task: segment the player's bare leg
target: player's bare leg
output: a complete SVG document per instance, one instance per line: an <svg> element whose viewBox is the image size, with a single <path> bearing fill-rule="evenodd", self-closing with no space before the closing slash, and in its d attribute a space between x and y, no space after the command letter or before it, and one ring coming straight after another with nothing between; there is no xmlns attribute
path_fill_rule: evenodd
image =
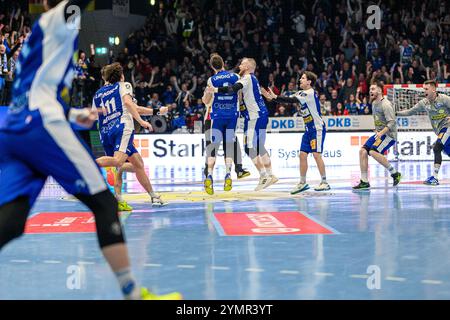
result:
<svg viewBox="0 0 450 320"><path fill-rule="evenodd" d="M207 175L204 181L204 187L207 194L212 195L214 194L213 182L212 173L213 175L213 170L215 165L216 159L215 157L208 157L207 162ZM213 144L210 144L211 148L215 148Z"/></svg>
<svg viewBox="0 0 450 320"><path fill-rule="evenodd" d="M385 156L375 151L371 150L370 155L379 163L383 166L390 172L391 176L394 180L393 185L395 186L399 183L401 178L401 174L391 165Z"/></svg>
<svg viewBox="0 0 450 320"><path fill-rule="evenodd" d="M265 183L264 188L264 189L274 184L280 180L273 174L272 170L272 166L270 157L268 152L267 151L264 155L260 156L261 161L268 176L267 182Z"/></svg>
<svg viewBox="0 0 450 320"><path fill-rule="evenodd" d="M366 189L370 188L370 186L368 178L368 152L365 148L361 148L359 152L360 166L361 175L359 184L352 188L356 190L359 189Z"/></svg>
<svg viewBox="0 0 450 320"><path fill-rule="evenodd" d="M308 153L301 151L299 155L300 173L300 181L294 188L291 192L291 194L296 194L305 191L309 189L309 185L306 182L306 178L308 167Z"/></svg>
<svg viewBox="0 0 450 320"><path fill-rule="evenodd" d="M149 195L151 199L152 205L158 206L162 206L168 203L163 202L160 196L155 193L149 178L146 173L143 160L139 153L135 153L127 159L132 165L135 171L136 177L139 182Z"/></svg>
<svg viewBox="0 0 450 320"><path fill-rule="evenodd" d="M101 167L114 167L118 168L125 164L126 159L127 161L128 156L127 154L120 151L116 151L115 153L114 151L114 157L107 156L103 156L99 158L96 159L97 164Z"/></svg>
<svg viewBox="0 0 450 320"><path fill-rule="evenodd" d="M317 165L321 178L321 183L314 189L317 191L325 191L330 190L330 186L326 180L326 171L324 162L321 153L315 152L313 152L313 156Z"/></svg>
<svg viewBox="0 0 450 320"><path fill-rule="evenodd" d="M122 197L123 175L124 172L135 172L133 165L130 163L126 163L121 167L120 167L115 175L115 180L114 187L115 195L118 201L119 205L119 211L132 211L133 209Z"/></svg>

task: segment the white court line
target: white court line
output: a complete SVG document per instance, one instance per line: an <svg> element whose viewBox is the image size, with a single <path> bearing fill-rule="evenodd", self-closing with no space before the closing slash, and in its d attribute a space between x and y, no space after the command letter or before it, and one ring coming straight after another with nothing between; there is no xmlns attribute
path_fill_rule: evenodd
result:
<svg viewBox="0 0 450 320"><path fill-rule="evenodd" d="M394 281L401 282L406 281L406 278L398 277L389 276L384 279L390 281Z"/></svg>
<svg viewBox="0 0 450 320"><path fill-rule="evenodd" d="M315 271L315 275L318 276L334 276L334 274L332 273L316 272Z"/></svg>
<svg viewBox="0 0 450 320"><path fill-rule="evenodd" d="M246 269L245 270L245 271L250 272L264 272L264 269L254 268L248 268Z"/></svg>
<svg viewBox="0 0 450 320"><path fill-rule="evenodd" d="M299 274L299 271L291 270L280 270L280 274Z"/></svg>
<svg viewBox="0 0 450 320"><path fill-rule="evenodd" d="M154 264L148 263L150 264L144 264L145 267L160 267L163 265L161 264Z"/></svg>
<svg viewBox="0 0 450 320"><path fill-rule="evenodd" d="M82 261L78 261L77 264L84 265L93 265L96 263L94 262Z"/></svg>
<svg viewBox="0 0 450 320"><path fill-rule="evenodd" d="M177 268L190 269L192 269L196 267L195 265L177 265Z"/></svg>
<svg viewBox="0 0 450 320"><path fill-rule="evenodd" d="M211 269L216 270L230 270L230 269L229 267L219 266L211 266Z"/></svg>
<svg viewBox="0 0 450 320"><path fill-rule="evenodd" d="M354 275L350 275L349 277L354 278L366 279L370 276L366 275L358 274L352 274Z"/></svg>
<svg viewBox="0 0 450 320"><path fill-rule="evenodd" d="M47 260L43 261L43 263L50 264L57 264L62 263L62 261L50 260Z"/></svg>
<svg viewBox="0 0 450 320"><path fill-rule="evenodd" d="M430 280L427 279L420 281L424 284L428 284L439 285L443 283L442 281L436 280Z"/></svg>
<svg viewBox="0 0 450 320"><path fill-rule="evenodd" d="M27 260L10 260L10 262L15 263L28 263L31 261Z"/></svg>

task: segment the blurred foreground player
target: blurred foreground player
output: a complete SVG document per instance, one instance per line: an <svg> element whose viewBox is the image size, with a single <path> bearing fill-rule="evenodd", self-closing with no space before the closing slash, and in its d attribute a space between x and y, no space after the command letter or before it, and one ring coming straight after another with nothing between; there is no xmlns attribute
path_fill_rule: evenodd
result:
<svg viewBox="0 0 450 320"><path fill-rule="evenodd" d="M16 69L16 75L13 86L13 101L9 108L5 123L0 129L0 219L0 248L23 234L28 215L48 176L52 176L67 192L73 195L93 211L95 218L96 228L99 244L103 254L117 278L125 299L180 299L181 295L177 293L161 296L150 293L146 288L140 288L131 271L127 248L117 210L117 201L107 188L99 169L88 149L72 129L66 117L88 127L93 126L94 114L88 110L71 110L63 98L68 91L72 82L74 68L73 59L76 49L80 18L73 6L84 9L91 0L74 0L56 1L44 0L44 7L48 11L41 16L34 25L31 34L24 44Z"/></svg>

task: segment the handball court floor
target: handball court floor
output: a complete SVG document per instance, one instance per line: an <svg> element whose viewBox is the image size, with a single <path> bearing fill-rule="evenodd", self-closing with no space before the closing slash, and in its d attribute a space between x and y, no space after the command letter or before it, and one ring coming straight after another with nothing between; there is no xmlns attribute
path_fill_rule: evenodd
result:
<svg viewBox="0 0 450 320"><path fill-rule="evenodd" d="M431 174L432 162L397 162L398 169L403 175L402 183L396 188L391 187L392 179L380 165L370 165L370 173L373 189L354 193L350 187L359 180L359 169L355 166L327 167L327 174L332 190L322 193L311 191L292 196L288 193L298 180L298 168L285 168L277 172L280 182L260 192L252 191L257 183L257 175L253 168L251 177L234 182L233 190L225 194L220 179L215 180L216 195L209 196L202 192L202 166L174 167L155 166L148 169L155 188L171 204L161 208L153 208L132 174L126 176L125 197L134 208L134 212L121 214L134 271L141 284L159 293L175 290L182 292L186 299L440 299L450 299L450 163L445 161L440 171L441 185L433 187L422 185L421 181ZM0 299L121 299L117 282L98 249L92 216L86 208L66 195L56 183L49 180L27 222L26 235L6 246L0 255ZM311 165L308 175L310 185L317 184L317 169ZM224 176L223 165L215 170L215 178Z"/></svg>

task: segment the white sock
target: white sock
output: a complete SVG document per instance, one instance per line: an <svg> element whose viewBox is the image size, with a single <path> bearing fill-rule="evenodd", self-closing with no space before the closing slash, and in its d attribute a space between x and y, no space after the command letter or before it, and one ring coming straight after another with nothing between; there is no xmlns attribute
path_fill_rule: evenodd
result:
<svg viewBox="0 0 450 320"><path fill-rule="evenodd" d="M233 164L226 164L226 173L229 174L231 173L232 165Z"/></svg>
<svg viewBox="0 0 450 320"><path fill-rule="evenodd" d="M390 164L389 164L388 168L387 168L391 174L393 174L397 172L395 168Z"/></svg>
<svg viewBox="0 0 450 320"><path fill-rule="evenodd" d="M151 198L154 198L159 196L153 191L152 191L148 193Z"/></svg>
<svg viewBox="0 0 450 320"><path fill-rule="evenodd" d="M267 176L268 175L272 175L272 169L270 168L271 169L266 169Z"/></svg>
<svg viewBox="0 0 450 320"><path fill-rule="evenodd" d="M306 182L306 176L301 176L300 183L305 184Z"/></svg>
<svg viewBox="0 0 450 320"><path fill-rule="evenodd" d="M266 169L261 169L260 171L259 169L260 177L265 177L267 174L265 170Z"/></svg>
<svg viewBox="0 0 450 320"><path fill-rule="evenodd" d="M117 194L116 197L117 201L119 202L123 201L123 198L121 194Z"/></svg>
<svg viewBox="0 0 450 320"><path fill-rule="evenodd" d="M212 175L210 176L212 176L213 172L213 168L208 168L208 176Z"/></svg>
<svg viewBox="0 0 450 320"><path fill-rule="evenodd" d="M368 182L368 172L361 172L361 180L364 182Z"/></svg>
<svg viewBox="0 0 450 320"><path fill-rule="evenodd" d="M320 181L326 183L326 175L325 175L321 177L322 180Z"/></svg>
<svg viewBox="0 0 450 320"><path fill-rule="evenodd" d="M141 299L140 288L135 279L132 273L130 268L128 266L128 268L115 272L115 274L121 288L121 290L125 298L131 300L137 300Z"/></svg>
<svg viewBox="0 0 450 320"><path fill-rule="evenodd" d="M441 165L439 164L434 164L434 172L433 177L437 179L438 179L438 176Z"/></svg>

